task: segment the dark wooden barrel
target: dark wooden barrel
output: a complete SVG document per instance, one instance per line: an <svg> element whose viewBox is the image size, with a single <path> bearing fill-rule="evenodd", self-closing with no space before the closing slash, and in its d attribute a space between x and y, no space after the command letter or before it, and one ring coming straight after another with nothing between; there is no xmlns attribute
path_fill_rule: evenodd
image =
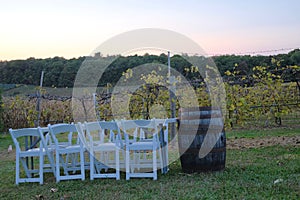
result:
<svg viewBox="0 0 300 200"><path fill-rule="evenodd" d="M187 173L201 172L212 171L217 171L225 169L226 151L226 140L224 127L224 123L222 117L222 113L220 109L215 107L192 107L190 108L181 108L179 114L179 129L178 140L182 170ZM200 149L202 145L206 136L208 136L207 140L209 142L207 147L202 147L207 149L208 154L205 154L200 157L199 156Z"/></svg>

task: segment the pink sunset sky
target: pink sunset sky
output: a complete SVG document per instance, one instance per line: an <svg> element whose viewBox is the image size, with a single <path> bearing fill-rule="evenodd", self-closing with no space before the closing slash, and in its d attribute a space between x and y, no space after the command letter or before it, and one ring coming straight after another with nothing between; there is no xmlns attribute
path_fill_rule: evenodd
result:
<svg viewBox="0 0 300 200"><path fill-rule="evenodd" d="M142 28L155 28L166 29L180 33L190 38L203 48L208 55L225 54L272 54L284 52L300 47L300 0L294 0L254 0L250 1L230 0L225 1L221 0L204 1L200 0L166 0L162 1L156 0L112 0L108 1L100 0L87 0L83 1L75 0L32 0L22 1L12 0L8 1L0 0L0 60L26 59L30 57L43 58L58 56L70 58L88 55L99 45L114 36L124 32Z"/></svg>

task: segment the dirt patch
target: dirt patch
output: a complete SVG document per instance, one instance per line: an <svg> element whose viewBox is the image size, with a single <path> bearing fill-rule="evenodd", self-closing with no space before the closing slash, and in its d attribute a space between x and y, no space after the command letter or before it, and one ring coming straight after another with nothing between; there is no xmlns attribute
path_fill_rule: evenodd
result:
<svg viewBox="0 0 300 200"><path fill-rule="evenodd" d="M16 155L15 150L14 150L10 152L7 151L7 150L4 150L0 151L0 157L2 161L10 160L14 160Z"/></svg>
<svg viewBox="0 0 300 200"><path fill-rule="evenodd" d="M248 138L241 138L231 139L227 139L227 148L230 149L235 149L252 148L263 147L277 145L281 145L283 146L288 145L300 147L300 135L296 135L298 136L282 136L274 137L256 138L252 138L254 139Z"/></svg>

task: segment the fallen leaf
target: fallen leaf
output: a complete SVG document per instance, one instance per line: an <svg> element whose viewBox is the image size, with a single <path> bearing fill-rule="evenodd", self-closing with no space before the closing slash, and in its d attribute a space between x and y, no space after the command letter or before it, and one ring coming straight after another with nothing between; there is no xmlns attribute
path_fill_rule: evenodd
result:
<svg viewBox="0 0 300 200"><path fill-rule="evenodd" d="M283 179L278 179L274 181L274 184L279 184L277 183L283 182Z"/></svg>
<svg viewBox="0 0 300 200"><path fill-rule="evenodd" d="M53 193L57 192L59 190L56 188L52 188L49 190Z"/></svg>
<svg viewBox="0 0 300 200"><path fill-rule="evenodd" d="M38 200L43 200L44 199L43 195L39 195L41 194L37 195L34 197Z"/></svg>

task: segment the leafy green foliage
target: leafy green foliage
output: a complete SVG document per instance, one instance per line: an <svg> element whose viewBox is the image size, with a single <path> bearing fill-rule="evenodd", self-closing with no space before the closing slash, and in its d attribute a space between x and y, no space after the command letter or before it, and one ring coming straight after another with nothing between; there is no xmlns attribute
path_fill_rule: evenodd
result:
<svg viewBox="0 0 300 200"><path fill-rule="evenodd" d="M277 70L273 71L269 69L273 66L256 66L252 68L253 73L250 77L246 74L241 75L239 70L237 69L231 72L227 71L225 72L226 76L231 76L234 80L237 75L241 81L247 80L251 79L252 83L250 87L245 87L247 86L237 84L231 85L230 82L225 83L227 92L227 108L229 113L228 122L232 127L235 119L235 123L243 126L247 124L248 119L259 119L263 116L265 116L264 122L266 127L272 124L282 125L281 117L292 112L293 104L297 105L299 90L296 89L296 84L292 82L288 83L284 83L282 76ZM288 69L299 70L300 66L291 66L281 67L281 61L277 61L276 59L272 59L272 64L276 66L278 70L283 68ZM274 118L274 123L270 122Z"/></svg>
<svg viewBox="0 0 300 200"><path fill-rule="evenodd" d="M32 127L34 126L34 122L36 115L35 108L35 104L34 104L28 99L24 99L21 97L17 96L13 98L4 98L3 100L4 106L4 110L3 114L2 119L4 123L6 131L9 128L17 128Z"/></svg>
<svg viewBox="0 0 300 200"><path fill-rule="evenodd" d="M30 99L18 96L14 97L3 97L3 103L2 107L3 109L3 113L1 119L4 124L4 130L6 131L10 128L19 128L34 127L37 118L36 103L36 99ZM46 126L50 123L69 122L73 121L72 117L71 108L71 100L64 101L54 100L41 100L41 115L40 122L41 120L40 126Z"/></svg>

